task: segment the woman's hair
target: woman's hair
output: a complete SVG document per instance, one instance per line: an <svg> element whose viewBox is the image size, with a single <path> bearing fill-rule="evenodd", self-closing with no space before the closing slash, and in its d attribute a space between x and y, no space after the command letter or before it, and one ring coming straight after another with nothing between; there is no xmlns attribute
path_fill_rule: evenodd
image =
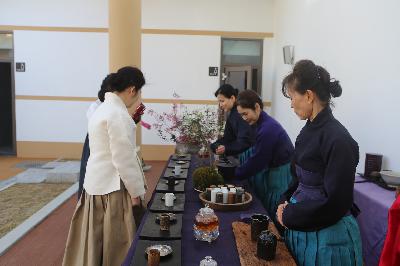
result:
<svg viewBox="0 0 400 266"><path fill-rule="evenodd" d="M307 90L313 91L324 105L331 104L331 98L341 96L342 92L341 86L337 80L331 80L330 75L325 68L315 64L310 60L299 60L295 65L292 72L283 79L282 84L282 92L285 97L289 98L288 93L288 86L293 89L297 92L301 94L305 94Z"/></svg>
<svg viewBox="0 0 400 266"><path fill-rule="evenodd" d="M133 67L127 66L120 69L115 73L110 74L110 77L108 82L109 84L110 90L108 91L112 92L116 91L121 92L125 90L126 88L134 86L136 91L139 91L145 83L145 79L141 70L135 67Z"/></svg>
<svg viewBox="0 0 400 266"><path fill-rule="evenodd" d="M100 90L98 92L98 97L101 102L104 102L105 98L105 93L109 91L109 82L111 75L110 73L109 75L107 75L105 79L102 82Z"/></svg>
<svg viewBox="0 0 400 266"><path fill-rule="evenodd" d="M128 87L134 86L137 91L141 89L145 83L145 79L140 69L133 67L128 66L120 69L115 73L112 73L106 76L101 85L101 87L98 93L98 97L101 102L104 102L105 94L107 92L112 92L116 91L120 92L124 91Z"/></svg>
<svg viewBox="0 0 400 266"><path fill-rule="evenodd" d="M220 94L224 96L226 98L231 98L233 95L236 99L238 95L238 89L235 89L232 85L228 84L223 84L223 85L219 87L215 93L215 97L216 97Z"/></svg>
<svg viewBox="0 0 400 266"><path fill-rule="evenodd" d="M251 90L245 90L241 92L240 92L237 99L237 105L242 107L243 108L249 108L253 110L255 110L255 104L258 103L262 111L263 107L263 103L260 97L255 91Z"/></svg>

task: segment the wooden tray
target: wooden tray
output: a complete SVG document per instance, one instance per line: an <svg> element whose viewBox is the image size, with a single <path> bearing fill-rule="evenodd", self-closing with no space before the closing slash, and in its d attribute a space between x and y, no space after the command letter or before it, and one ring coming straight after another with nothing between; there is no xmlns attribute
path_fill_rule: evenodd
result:
<svg viewBox="0 0 400 266"><path fill-rule="evenodd" d="M181 161L186 163L178 164L177 162L179 161L171 160L170 160L168 164L168 168L174 168L176 166L181 166L181 169L188 169L190 166L190 161Z"/></svg>
<svg viewBox="0 0 400 266"><path fill-rule="evenodd" d="M208 204L211 209L222 211L234 211L245 210L249 208L253 199L251 194L247 192L245 192L245 201L242 203L227 204L219 203L214 203L210 201L206 200L206 192L199 193L199 197L203 204Z"/></svg>
<svg viewBox="0 0 400 266"><path fill-rule="evenodd" d="M187 179L188 171L188 169L181 169L181 172L179 176L175 176L175 174L173 172L174 169L172 168L167 168L165 171L164 176L162 177L167 178L170 176L174 176L177 180Z"/></svg>
<svg viewBox="0 0 400 266"><path fill-rule="evenodd" d="M251 240L251 229L250 225L242 222L233 222L232 226L236 242L236 244L240 260L241 266L293 266L297 266L294 260L290 254L284 242L280 239L277 243L276 255L274 260L268 261L261 259L256 256L257 248L257 243ZM270 221L268 229L278 236L278 232L274 224Z"/></svg>
<svg viewBox="0 0 400 266"><path fill-rule="evenodd" d="M190 154L186 154L182 155L174 154L171 159L174 160L190 161L191 160L191 156Z"/></svg>
<svg viewBox="0 0 400 266"><path fill-rule="evenodd" d="M174 205L173 207L169 207L165 206L165 202L162 200L162 196L166 195L163 193L155 193L152 203L149 209L152 212L165 212L180 213L184 211L185 199L185 194L181 193L180 194L176 193L175 196L176 196L176 200L174 201Z"/></svg>
<svg viewBox="0 0 400 266"><path fill-rule="evenodd" d="M130 265L133 266L143 265L147 265L147 256L145 253L145 249L151 245L162 244L168 245L172 247L173 252L169 255L160 259L160 266L181 266L181 240L158 241L144 240L139 240L136 245L135 252Z"/></svg>
<svg viewBox="0 0 400 266"><path fill-rule="evenodd" d="M176 214L176 221L170 224L170 231L161 231L160 226L156 221L156 217L159 213L151 213L151 211L148 215L146 220L140 233L140 239L155 240L168 240L181 239L182 235L182 214Z"/></svg>
<svg viewBox="0 0 400 266"><path fill-rule="evenodd" d="M164 193L168 192L177 193L184 193L185 191L185 181L183 180L175 180L179 182L179 183L174 186L170 188L167 183L167 180L161 177L156 187L156 192L160 192Z"/></svg>

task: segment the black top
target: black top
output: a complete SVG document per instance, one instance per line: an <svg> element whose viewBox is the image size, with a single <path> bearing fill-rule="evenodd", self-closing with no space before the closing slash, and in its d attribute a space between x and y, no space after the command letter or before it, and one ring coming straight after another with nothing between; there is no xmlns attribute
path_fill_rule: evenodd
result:
<svg viewBox="0 0 400 266"><path fill-rule="evenodd" d="M87 133L85 140L82 152L80 168L79 179L78 197L78 201L84 189L83 186L86 170L87 162L90 155L89 142L88 134Z"/></svg>
<svg viewBox="0 0 400 266"><path fill-rule="evenodd" d="M227 119L225 126L224 132L224 136L215 142L211 144L211 148L215 154L216 148L220 145L225 145L225 155L236 155L241 153L245 151L249 148L255 143L256 131L255 126L251 126L245 121L243 119L238 112L235 105L231 110Z"/></svg>
<svg viewBox="0 0 400 266"><path fill-rule="evenodd" d="M359 149L357 143L342 124L335 119L330 108L326 107L319 113L313 121L307 121L296 140L293 165L296 165L307 171L320 174L322 178L322 187L325 199L323 200L309 200L287 205L283 212L283 224L290 229L302 231L315 231L327 227L336 223L344 216L349 213L353 203L353 193L356 168L359 160ZM282 195L281 202L287 201L290 202L291 197L298 187L299 183L296 173L292 170L294 179L286 192Z"/></svg>

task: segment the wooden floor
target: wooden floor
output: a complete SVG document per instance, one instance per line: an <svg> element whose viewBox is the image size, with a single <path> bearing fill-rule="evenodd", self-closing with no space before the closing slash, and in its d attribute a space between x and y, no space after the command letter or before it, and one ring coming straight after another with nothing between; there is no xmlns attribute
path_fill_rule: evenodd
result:
<svg viewBox="0 0 400 266"><path fill-rule="evenodd" d="M56 210L40 224L30 232L22 239L7 251L4 255L0 257L0 266L9 266L13 265L20 266L30 265L35 266L52 266L61 265L66 241L68 233L71 218L76 205L77 197L75 195ZM165 166L166 162L156 161L146 161L147 164L152 165L151 170L145 173L149 188L146 195L146 200L148 201L154 190L160 176Z"/></svg>
<svg viewBox="0 0 400 266"><path fill-rule="evenodd" d="M0 181L14 176L21 172L25 171L26 169L19 168L15 168L14 166L19 163L25 161L38 161L36 160L45 161L51 161L55 159L40 159L24 158L20 158L13 156L0 156Z"/></svg>

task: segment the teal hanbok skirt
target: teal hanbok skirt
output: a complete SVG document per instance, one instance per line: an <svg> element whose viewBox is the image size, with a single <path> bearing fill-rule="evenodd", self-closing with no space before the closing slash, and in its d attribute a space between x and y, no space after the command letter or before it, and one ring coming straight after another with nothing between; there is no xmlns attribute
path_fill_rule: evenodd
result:
<svg viewBox="0 0 400 266"><path fill-rule="evenodd" d="M362 266L362 250L360 233L358 225L355 219L352 215L347 215L340 220L335 224L326 228L316 231L307 232L291 230L289 229L285 231L285 240L286 244L296 261L297 265L302 266L312 266L316 265L327 266L334 266L341 265L345 266L350 265ZM292 198L290 203L296 203L296 199Z"/></svg>
<svg viewBox="0 0 400 266"><path fill-rule="evenodd" d="M290 163L278 167L269 169L265 169L253 176L249 177L249 183L253 190L255 191L256 195L261 201L264 207L267 211L271 219L275 222L276 220L276 212L278 203L281 196L287 189L292 179L290 168ZM243 165L252 154L252 148L251 148L244 152L239 155L240 164Z"/></svg>

